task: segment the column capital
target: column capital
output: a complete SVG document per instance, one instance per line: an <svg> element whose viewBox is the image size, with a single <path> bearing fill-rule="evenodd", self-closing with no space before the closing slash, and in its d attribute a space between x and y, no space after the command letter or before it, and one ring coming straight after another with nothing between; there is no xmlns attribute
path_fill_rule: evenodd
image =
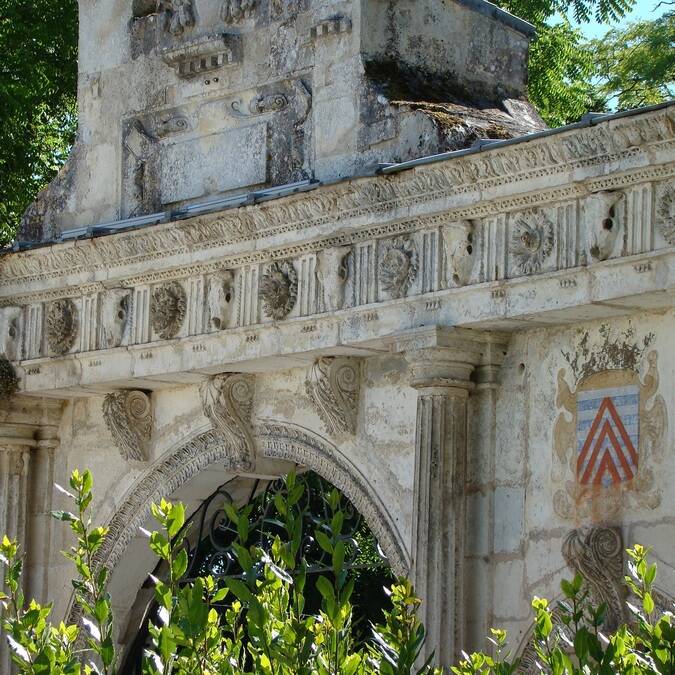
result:
<svg viewBox="0 0 675 675"><path fill-rule="evenodd" d="M454 388L467 392L475 385L470 376L478 368L482 373L493 374L502 363L507 350L509 334L501 332L438 326L430 326L409 330L394 336L393 352L403 353L410 366L412 376L410 385L417 389L442 388Z"/></svg>
<svg viewBox="0 0 675 675"><path fill-rule="evenodd" d="M25 396L13 396L12 399L0 401L0 447L12 447L21 446L31 448L36 448L58 443L58 428L60 423L63 406L63 402L55 399L47 399Z"/></svg>

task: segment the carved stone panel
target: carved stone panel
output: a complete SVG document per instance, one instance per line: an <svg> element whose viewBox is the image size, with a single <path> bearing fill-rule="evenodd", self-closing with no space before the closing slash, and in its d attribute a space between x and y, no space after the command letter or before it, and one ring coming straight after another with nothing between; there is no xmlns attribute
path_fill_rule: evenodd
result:
<svg viewBox="0 0 675 675"><path fill-rule="evenodd" d="M47 310L46 321L46 337L48 346L51 352L58 355L63 354L71 350L75 342L78 330L78 321L77 310L74 302L70 299L61 299L50 303Z"/></svg>
<svg viewBox="0 0 675 675"><path fill-rule="evenodd" d="M153 421L151 399L147 394L141 391L120 391L106 395L102 408L103 417L123 458L128 461L146 461L148 457L148 445L152 435Z"/></svg>
<svg viewBox="0 0 675 675"><path fill-rule="evenodd" d="M260 281L259 288L260 295L266 315L276 320L284 319L293 309L297 300L298 288L298 277L292 262L287 260L282 262L274 262L265 270Z"/></svg>
<svg viewBox="0 0 675 675"><path fill-rule="evenodd" d="M230 271L225 271L209 276L207 280L207 318L209 331L217 331L225 329L229 327L234 305L234 274Z"/></svg>
<svg viewBox="0 0 675 675"><path fill-rule="evenodd" d="M344 433L355 434L357 427L360 386L360 363L358 359L347 357L325 357L316 361L311 370L306 381L306 390L313 403L318 414L330 434L335 435Z"/></svg>
<svg viewBox="0 0 675 675"><path fill-rule="evenodd" d="M185 290L179 282L174 281L154 288L152 292L150 311L151 324L154 331L161 339L169 339L174 337L179 333L185 318L187 301Z"/></svg>
<svg viewBox="0 0 675 675"><path fill-rule="evenodd" d="M100 349L118 348L122 343L131 313L131 291L124 289L113 289L102 294L101 301L100 326Z"/></svg>
<svg viewBox="0 0 675 675"><path fill-rule="evenodd" d="M348 246L325 249L317 254L317 263L316 274L321 286L325 311L337 311L343 308L345 295L345 286L349 273L348 257L352 249Z"/></svg>
<svg viewBox="0 0 675 675"><path fill-rule="evenodd" d="M219 375L211 378L204 382L200 390L200 394L204 413L218 432L225 436L231 445L233 453L236 457L235 464L243 468L252 466L255 451L253 437L251 418L255 388L255 380L254 376L236 373Z"/></svg>
<svg viewBox="0 0 675 675"><path fill-rule="evenodd" d="M8 307L0 309L0 355L4 355L8 360L13 361L20 360L21 356L21 347L22 309L19 307Z"/></svg>
<svg viewBox="0 0 675 675"><path fill-rule="evenodd" d="M663 186L658 194L656 206L656 223L658 229L666 241L670 246L675 245L675 183L671 182Z"/></svg>
<svg viewBox="0 0 675 675"><path fill-rule="evenodd" d="M394 299L404 297L417 276L418 270L418 256L416 246L412 239L405 237L397 237L385 243L380 255L379 270L380 289Z"/></svg>

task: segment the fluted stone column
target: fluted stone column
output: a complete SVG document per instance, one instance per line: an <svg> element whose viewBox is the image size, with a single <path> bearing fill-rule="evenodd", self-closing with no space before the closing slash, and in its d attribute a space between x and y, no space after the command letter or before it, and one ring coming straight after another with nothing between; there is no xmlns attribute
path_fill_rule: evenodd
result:
<svg viewBox="0 0 675 675"><path fill-rule="evenodd" d="M492 375L494 367L499 365L505 353L506 339L504 335L460 329L433 328L419 329L397 339L397 350L404 352L411 369L411 385L418 391L415 454L413 537L413 578L418 595L422 598L421 616L428 633L426 655L435 650L437 664L451 665L464 644L465 573L466 509L466 490L467 454L470 443L468 436L468 400L475 386L473 375L475 370Z"/></svg>

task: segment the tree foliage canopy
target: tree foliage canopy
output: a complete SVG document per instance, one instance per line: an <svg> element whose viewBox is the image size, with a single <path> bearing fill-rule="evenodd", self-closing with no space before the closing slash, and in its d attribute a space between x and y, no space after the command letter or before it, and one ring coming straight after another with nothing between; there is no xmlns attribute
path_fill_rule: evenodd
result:
<svg viewBox="0 0 675 675"><path fill-rule="evenodd" d="M675 13L670 0L658 4L666 9L659 18L636 22L623 29L610 27L631 9L636 0L496 0L500 6L532 23L538 31L530 52L529 96L549 126L558 126L573 122L589 111L621 110L664 101L673 96L675 75ZM3 132L0 147L0 246L12 238L23 212L36 195L53 177L65 160L76 130L77 44L77 0L0 0L0 128ZM584 38L579 26L593 20L608 25L609 31L603 39L589 41Z"/></svg>

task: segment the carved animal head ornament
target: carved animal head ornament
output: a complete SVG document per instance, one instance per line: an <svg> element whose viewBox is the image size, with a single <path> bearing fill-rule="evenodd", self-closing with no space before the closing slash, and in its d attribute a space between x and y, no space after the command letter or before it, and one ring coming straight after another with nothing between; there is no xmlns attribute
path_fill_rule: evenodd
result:
<svg viewBox="0 0 675 675"><path fill-rule="evenodd" d="M587 198L583 208L584 223L587 233L587 249L590 259L596 261L605 260L612 256L621 231L618 215L619 204L624 197L623 193L619 192L606 191L594 194Z"/></svg>
<svg viewBox="0 0 675 675"><path fill-rule="evenodd" d="M447 266L447 285L452 288L466 285L470 281L476 255L475 228L473 222L468 220L453 222L442 227L442 234Z"/></svg>
<svg viewBox="0 0 675 675"><path fill-rule="evenodd" d="M106 349L114 348L120 346L122 342L130 313L131 295L130 291L123 289L110 290L101 297L101 348Z"/></svg>
<svg viewBox="0 0 675 675"><path fill-rule="evenodd" d="M234 274L228 270L211 276L208 280L208 293L207 297L209 330L214 331L222 330L228 327L232 304L234 297Z"/></svg>
<svg viewBox="0 0 675 675"><path fill-rule="evenodd" d="M298 282L297 274L291 260L281 262L273 262L264 273L260 282L260 294L263 304L263 309L267 315L277 320L285 318L292 310L297 300Z"/></svg>
<svg viewBox="0 0 675 675"><path fill-rule="evenodd" d="M20 307L8 307L0 309L0 354L4 355L9 361L20 360L21 342L21 319L22 311Z"/></svg>

